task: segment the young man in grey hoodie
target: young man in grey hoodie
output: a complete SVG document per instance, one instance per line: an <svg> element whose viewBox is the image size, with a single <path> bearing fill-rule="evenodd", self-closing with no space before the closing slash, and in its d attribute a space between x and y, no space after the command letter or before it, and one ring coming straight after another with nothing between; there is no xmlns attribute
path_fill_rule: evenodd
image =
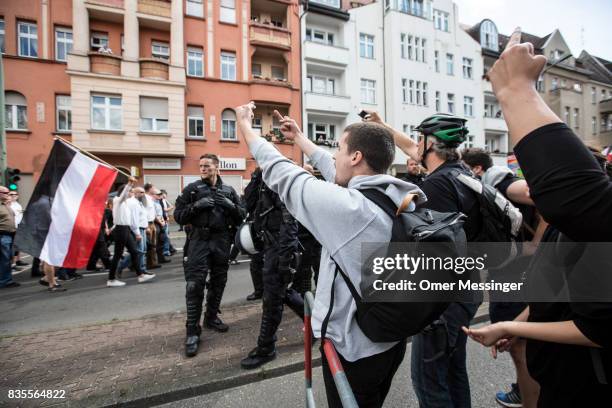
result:
<svg viewBox="0 0 612 408"><path fill-rule="evenodd" d="M321 327L330 307L335 268L334 259L350 278L356 288L360 288L361 274L361 244L367 242L389 242L391 235L392 221L383 210L360 193L358 189L375 188L386 193L398 207L409 193L415 194L417 203L427 200L419 187L386 174L394 158L394 138L387 129L375 123L359 123L347 127L339 141L339 149L334 156L315 145L304 136L294 120L275 111L281 125L281 131L286 138L294 141L320 171L327 181L319 180L302 168L294 164L265 140L254 133L251 126L255 106L253 102L236 108L238 126L258 164L262 169L264 182L277 193L292 215L309 230L322 245L321 262L311 326L316 337L321 338ZM339 355L349 382L359 405L371 407L381 406L390 387L392 378L404 356L406 342L375 343L363 334L356 321L356 305L342 277L336 279L333 297L333 309L328 322L326 337L332 341ZM323 354L323 371L329 407L340 407L341 403L326 360ZM411 203L405 211L413 211L416 203Z"/></svg>

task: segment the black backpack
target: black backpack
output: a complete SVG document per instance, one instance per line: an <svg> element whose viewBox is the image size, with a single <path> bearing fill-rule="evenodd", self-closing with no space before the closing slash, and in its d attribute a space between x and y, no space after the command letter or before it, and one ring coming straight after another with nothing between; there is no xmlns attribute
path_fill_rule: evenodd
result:
<svg viewBox="0 0 612 408"><path fill-rule="evenodd" d="M322 339L325 335L329 319L333 309L335 282L338 273L342 276L349 289L357 307L356 320L363 333L373 342L391 342L403 340L422 331L426 327L439 318L448 306L449 302L436 301L428 302L364 302L347 275L334 260L336 267L331 290L330 308L322 324ZM443 213L421 208L413 212L403 212L396 217L397 207L387 195L376 189L358 190L367 198L376 204L388 214L393 220L391 242L421 242L426 243L437 242L448 243L447 249L451 251L447 256L452 256L463 252L466 240L463 226L466 216L461 213ZM456 275L450 279L457 279Z"/></svg>
<svg viewBox="0 0 612 408"><path fill-rule="evenodd" d="M476 178L464 173L453 170L452 174L458 182L466 186L476 194L478 201L481 217L481 228L473 242L504 243L508 245L499 245L494 256L488 259L489 269L500 268L516 258L520 253L520 244L517 238L521 230L523 219L521 212L494 187L486 184Z"/></svg>

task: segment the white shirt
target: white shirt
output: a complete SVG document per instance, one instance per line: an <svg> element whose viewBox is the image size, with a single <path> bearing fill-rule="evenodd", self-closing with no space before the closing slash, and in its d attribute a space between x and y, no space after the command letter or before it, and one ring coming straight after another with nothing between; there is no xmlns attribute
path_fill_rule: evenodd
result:
<svg viewBox="0 0 612 408"><path fill-rule="evenodd" d="M147 221L150 222L154 222L156 215L155 207L154 205L154 201L149 195L145 194L146 202L146 206L145 206L147 213Z"/></svg>
<svg viewBox="0 0 612 408"><path fill-rule="evenodd" d="M15 201L10 202L10 206L14 213L15 222L15 226L18 227L23 217L23 209L19 202Z"/></svg>
<svg viewBox="0 0 612 408"><path fill-rule="evenodd" d="M113 217L115 225L129 226L132 231L136 236L140 234L137 221L133 216L128 201L129 191L131 188L130 186L126 186L126 187L120 196L113 198Z"/></svg>
<svg viewBox="0 0 612 408"><path fill-rule="evenodd" d="M132 197L127 200L130 210L135 221L139 228L148 228L147 214L146 210L143 204L135 197Z"/></svg>

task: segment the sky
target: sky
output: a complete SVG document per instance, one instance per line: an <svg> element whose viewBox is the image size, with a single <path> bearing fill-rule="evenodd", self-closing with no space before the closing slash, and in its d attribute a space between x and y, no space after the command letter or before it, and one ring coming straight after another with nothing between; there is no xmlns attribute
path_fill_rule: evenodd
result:
<svg viewBox="0 0 612 408"><path fill-rule="evenodd" d="M584 48L593 55L612 61L612 0L462 0L454 0L458 7L460 22L471 26L486 18L491 19L496 25L500 33L510 35L516 26L520 26L523 31L539 36L544 36L558 28L576 58Z"/></svg>

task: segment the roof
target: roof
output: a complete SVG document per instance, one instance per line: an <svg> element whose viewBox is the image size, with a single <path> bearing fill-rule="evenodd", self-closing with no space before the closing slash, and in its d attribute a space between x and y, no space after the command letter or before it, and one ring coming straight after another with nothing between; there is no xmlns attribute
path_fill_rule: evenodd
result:
<svg viewBox="0 0 612 408"><path fill-rule="evenodd" d="M594 56L584 50L580 55L577 61L587 70L591 71L591 78L596 81L605 83L612 84L612 63L602 58Z"/></svg>
<svg viewBox="0 0 612 408"><path fill-rule="evenodd" d="M551 33L543 37L539 37L530 33L522 32L522 42L529 42L533 44L536 53L542 54L542 48L552 34ZM471 27L466 29L466 32L473 38L480 43L480 28L484 21L492 21L488 19L483 19L483 20ZM499 49L503 50L509 40L509 36L498 33L498 39ZM495 51L488 50L493 53Z"/></svg>

